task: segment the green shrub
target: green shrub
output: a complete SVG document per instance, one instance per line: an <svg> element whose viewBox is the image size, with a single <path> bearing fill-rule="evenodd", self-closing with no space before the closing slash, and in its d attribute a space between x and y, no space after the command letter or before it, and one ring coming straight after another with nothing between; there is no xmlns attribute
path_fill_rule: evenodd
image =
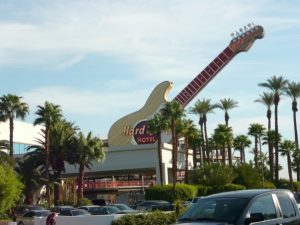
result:
<svg viewBox="0 0 300 225"><path fill-rule="evenodd" d="M266 189L275 189L276 188L275 184L269 181L264 181L263 188Z"/></svg>
<svg viewBox="0 0 300 225"><path fill-rule="evenodd" d="M280 189L290 189L290 184L289 180L285 179L279 179L277 183L276 182L276 187Z"/></svg>
<svg viewBox="0 0 300 225"><path fill-rule="evenodd" d="M145 189L145 199L148 200L163 200L171 202L173 202L176 200L186 200L195 197L197 194L198 189L197 186L193 185L183 184L176 184L175 191L175 195L174 197L173 189L173 185L166 185L162 186L158 185L151 187Z"/></svg>
<svg viewBox="0 0 300 225"><path fill-rule="evenodd" d="M236 184L226 184L224 187L224 191L230 191L245 190L246 188L246 187L242 185Z"/></svg>
<svg viewBox="0 0 300 225"><path fill-rule="evenodd" d="M149 213L132 215L125 215L112 222L112 225L170 225L174 223L175 223L176 219L175 212L167 213L162 212L158 211L157 211Z"/></svg>
<svg viewBox="0 0 300 225"><path fill-rule="evenodd" d="M219 186L231 183L234 179L236 175L232 167L227 165L224 165L220 163L205 163L202 165L197 169L191 172L191 174L190 178L192 183L195 184L199 184L207 186Z"/></svg>
<svg viewBox="0 0 300 225"><path fill-rule="evenodd" d="M202 185L198 185L197 188L198 188L198 192L197 196L203 196L207 195L207 186Z"/></svg>
<svg viewBox="0 0 300 225"><path fill-rule="evenodd" d="M299 192L300 192L300 181L296 181L294 182L293 183L294 187L294 191Z"/></svg>
<svg viewBox="0 0 300 225"><path fill-rule="evenodd" d="M16 202L20 199L21 193L22 193L23 185L18 178L15 173L13 169L9 166L0 165L0 214L2 214L6 212L6 210L14 206Z"/></svg>
<svg viewBox="0 0 300 225"><path fill-rule="evenodd" d="M254 166L254 165L250 163L251 164L244 163L246 164L241 164L234 168L235 172L237 175L235 179L234 178L233 183L242 185L246 187L248 189L261 188L261 176L260 174Z"/></svg>

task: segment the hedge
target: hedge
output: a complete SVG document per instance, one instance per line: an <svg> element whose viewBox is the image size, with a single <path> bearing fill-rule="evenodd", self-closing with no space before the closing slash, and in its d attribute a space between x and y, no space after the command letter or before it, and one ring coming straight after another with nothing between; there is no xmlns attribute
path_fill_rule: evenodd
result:
<svg viewBox="0 0 300 225"><path fill-rule="evenodd" d="M159 211L154 212L142 214L137 214L125 215L112 222L112 225L170 225L175 223L176 221L176 216L174 212L167 213Z"/></svg>
<svg viewBox="0 0 300 225"><path fill-rule="evenodd" d="M158 185L151 187L145 189L145 199L148 200L163 200L171 202L173 202L177 200L186 200L194 197L197 196L198 192L198 188L196 185L180 184L176 184L175 189L175 197L174 194L173 189L173 185L166 185L162 186Z"/></svg>

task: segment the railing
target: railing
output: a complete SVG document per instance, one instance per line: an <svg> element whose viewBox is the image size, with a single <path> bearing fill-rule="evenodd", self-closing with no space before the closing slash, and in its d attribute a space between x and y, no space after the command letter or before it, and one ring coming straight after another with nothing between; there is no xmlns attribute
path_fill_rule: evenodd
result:
<svg viewBox="0 0 300 225"><path fill-rule="evenodd" d="M143 180L145 181L139 180L131 180L129 181L85 181L84 186L85 184L85 189L98 189L113 188L138 187L147 187L155 184L156 183L155 180Z"/></svg>

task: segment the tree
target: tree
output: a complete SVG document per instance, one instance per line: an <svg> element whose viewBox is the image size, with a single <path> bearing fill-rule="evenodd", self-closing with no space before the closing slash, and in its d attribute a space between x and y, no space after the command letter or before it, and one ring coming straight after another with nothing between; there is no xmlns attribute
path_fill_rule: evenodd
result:
<svg viewBox="0 0 300 225"><path fill-rule="evenodd" d="M235 179L236 175L232 167L219 163L205 163L201 165L200 166L200 167L192 172L191 179L192 179L192 183L197 184L199 184L208 186L212 186L219 185L217 186L225 185L230 183Z"/></svg>
<svg viewBox="0 0 300 225"><path fill-rule="evenodd" d="M191 113L199 115L199 123L201 131L202 137L202 143L203 157L205 161L209 161L210 156L207 148L208 139L207 130L207 114L209 113L213 113L213 110L216 108L215 104L211 104L211 101L212 100L203 98L202 100L197 100L194 106L189 109L189 110ZM205 142L204 140L205 138Z"/></svg>
<svg viewBox="0 0 300 225"><path fill-rule="evenodd" d="M34 125L36 125L41 124L45 126L44 134L45 134L44 138L45 138L44 144L45 156L45 174L47 182L46 187L46 194L49 208L51 206L50 189L49 165L49 155L50 131L51 127L61 119L62 115L62 113L59 105L56 105L47 101L46 101L43 107L39 105L37 108L36 115L38 116L34 121Z"/></svg>
<svg viewBox="0 0 300 225"><path fill-rule="evenodd" d="M254 153L254 159L255 167L258 168L258 164L259 158L261 155L261 137L263 136L265 129L263 125L262 124L254 123L249 125L251 126L248 129L248 134L254 137L255 142Z"/></svg>
<svg viewBox="0 0 300 225"><path fill-rule="evenodd" d="M291 156L296 149L296 147L295 142L294 142L290 140L285 140L279 144L279 150L282 156L286 156L287 158L288 174L289 176L290 186L293 191L293 186L292 169L292 163Z"/></svg>
<svg viewBox="0 0 300 225"><path fill-rule="evenodd" d="M161 132L167 128L167 123L160 113L156 113L153 118L148 121L148 129L150 133L156 134L157 140L157 150L159 165L160 183L162 186L164 183L163 179L164 180L162 168L162 160L161 141Z"/></svg>
<svg viewBox="0 0 300 225"><path fill-rule="evenodd" d="M46 183L46 181L43 177L42 171L39 165L39 162L35 160L37 158L26 156L25 154L25 157L21 159L16 161L16 171L19 175L21 180L24 185L23 193L25 198L24 199L24 203L27 204L31 205L35 204L33 201L33 197L36 192Z"/></svg>
<svg viewBox="0 0 300 225"><path fill-rule="evenodd" d="M245 149L246 147L250 147L251 143L251 142L247 136L245 135L239 135L234 138L234 147L235 149L240 151L240 160L241 164L244 164L245 162Z"/></svg>
<svg viewBox="0 0 300 225"><path fill-rule="evenodd" d="M177 156L178 152L177 135L176 131L177 121L182 118L185 114L183 107L178 103L175 101L170 101L172 102L167 102L163 108L161 110L162 116L167 120L169 121L172 138L172 161L173 189L175 195L175 188L177 180Z"/></svg>
<svg viewBox="0 0 300 225"><path fill-rule="evenodd" d="M274 102L274 95L271 91L270 93L263 92L262 96L261 94L260 97L260 98L255 100L255 102L257 102L261 103L267 107L267 116L266 114L268 121L268 133L271 129L271 120L272 112L271 107L273 106ZM274 152L273 150L274 144L268 142L269 163L271 176L271 180L275 179L274 178Z"/></svg>
<svg viewBox="0 0 300 225"><path fill-rule="evenodd" d="M22 97L10 94L6 95L3 95L0 99L0 116L2 121L5 120L3 121L9 120L9 153L12 165L14 165L14 153L13 144L14 124L14 120L15 118L19 118L23 120L29 112L29 108L27 103L23 102L22 101Z"/></svg>
<svg viewBox="0 0 300 225"><path fill-rule="evenodd" d="M291 98L292 100L293 121L294 127L294 134L295 138L294 139L296 147L296 152L295 157L296 155L296 160L294 161L298 162L296 165L297 182L298 181L300 181L300 167L299 163L300 159L299 145L298 136L297 125L297 121L296 112L298 111L297 104L297 100L300 96L300 83L292 82L288 82L288 83L285 89L284 90L285 94Z"/></svg>
<svg viewBox="0 0 300 225"><path fill-rule="evenodd" d="M1 214L5 213L8 209L14 206L16 202L20 199L22 191L23 186L12 167L8 166L0 165L0 214Z"/></svg>
<svg viewBox="0 0 300 225"><path fill-rule="evenodd" d="M179 124L181 132L179 132L183 135L184 139L184 144L185 162L185 181L187 184L188 180L188 162L189 140L190 136L192 136L195 133L196 129L194 124L192 120L187 119L183 119ZM191 133L192 135L190 135Z"/></svg>
<svg viewBox="0 0 300 225"><path fill-rule="evenodd" d="M228 125L220 124L219 124L217 128L214 131L213 138L216 143L217 144L221 146L222 146L221 152L222 158L222 162L225 166L226 160L226 146L228 146L232 144L233 140L233 135L232 128L227 126ZM231 152L228 152L228 157L229 165L232 165L232 157Z"/></svg>
<svg viewBox="0 0 300 225"><path fill-rule="evenodd" d="M233 100L234 99L228 98L223 98L225 99L221 99L220 102L215 105L218 109L219 108L225 112L225 123L228 127L228 122L230 117L229 116L228 111L234 108L238 107L238 102Z"/></svg>
<svg viewBox="0 0 300 225"><path fill-rule="evenodd" d="M275 163L275 182L278 182L279 178L279 139L278 134L279 136L278 119L278 107L280 100L280 96L282 95L285 88L288 82L288 81L281 76L273 76L265 82L263 83L259 83L258 85L269 89L273 92L274 96L274 101L275 111L274 109L275 115Z"/></svg>
<svg viewBox="0 0 300 225"><path fill-rule="evenodd" d="M86 136L81 132L79 132L77 136L72 139L72 148L68 149L72 151L73 158L69 159L70 163L79 165L78 189L77 196L78 204L80 204L83 198L83 190L84 172L85 168L89 169L90 170L92 165L94 161L103 161L105 157L105 153L102 142L98 137L94 137L90 131Z"/></svg>
<svg viewBox="0 0 300 225"><path fill-rule="evenodd" d="M59 182L61 178L61 174L65 171L64 161L70 157L65 154L71 152L66 150L66 148L70 148L72 139L78 129L74 124L75 123L67 122L64 118L56 123L50 128L49 153L49 160L54 173L54 177L58 182L54 182L54 204L57 205L59 204Z"/></svg>

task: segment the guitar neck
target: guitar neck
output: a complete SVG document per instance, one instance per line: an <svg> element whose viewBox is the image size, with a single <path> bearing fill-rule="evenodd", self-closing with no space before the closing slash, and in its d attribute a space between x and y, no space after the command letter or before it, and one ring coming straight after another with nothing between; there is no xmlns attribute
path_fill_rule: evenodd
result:
<svg viewBox="0 0 300 225"><path fill-rule="evenodd" d="M203 89L218 73L235 55L236 54L229 46L223 50L208 66L191 81L175 98L174 100L176 101L184 107L197 95L199 91Z"/></svg>

